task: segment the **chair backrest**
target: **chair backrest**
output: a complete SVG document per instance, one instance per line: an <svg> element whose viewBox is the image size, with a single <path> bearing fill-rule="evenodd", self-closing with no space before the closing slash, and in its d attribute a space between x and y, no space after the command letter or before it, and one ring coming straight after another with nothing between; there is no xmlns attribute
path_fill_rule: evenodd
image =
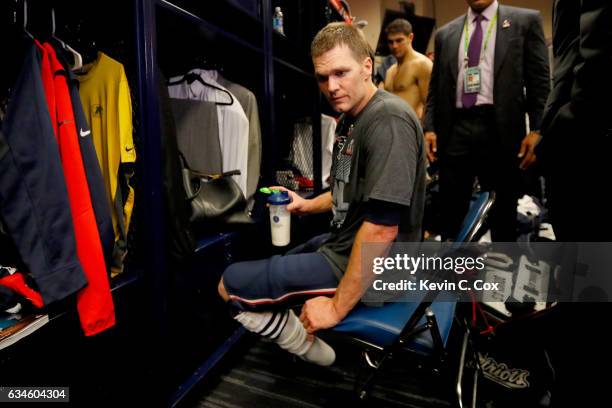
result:
<svg viewBox="0 0 612 408"><path fill-rule="evenodd" d="M491 208L495 199L495 192L483 191L475 194L473 198L466 216L463 221L460 231L455 240L455 244L453 248L459 247L461 243L471 242L483 225L487 215Z"/></svg>

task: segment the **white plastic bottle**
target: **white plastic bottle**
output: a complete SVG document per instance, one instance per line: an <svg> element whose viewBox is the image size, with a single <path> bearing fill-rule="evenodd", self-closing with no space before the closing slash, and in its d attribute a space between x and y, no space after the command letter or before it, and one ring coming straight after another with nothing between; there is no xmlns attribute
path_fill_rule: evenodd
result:
<svg viewBox="0 0 612 408"><path fill-rule="evenodd" d="M273 17L273 29L279 33L283 35L285 34L284 32L283 19L283 14L280 7L275 7L275 9Z"/></svg>
<svg viewBox="0 0 612 408"><path fill-rule="evenodd" d="M270 220L272 245L282 247L290 244L291 215L287 209L287 205L291 203L291 199L287 191L277 191L268 197L268 201L270 213Z"/></svg>

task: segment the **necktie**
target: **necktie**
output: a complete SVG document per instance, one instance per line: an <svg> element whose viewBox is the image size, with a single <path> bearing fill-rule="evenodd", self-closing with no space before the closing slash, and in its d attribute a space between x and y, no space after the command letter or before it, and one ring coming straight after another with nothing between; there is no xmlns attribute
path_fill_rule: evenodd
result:
<svg viewBox="0 0 612 408"><path fill-rule="evenodd" d="M481 23L484 18L483 14L478 14L475 18L476 25L475 30L471 37L468 49L468 67L476 66L479 64L482 45L483 37L483 32ZM465 87L462 93L462 104L463 108L470 108L476 104L477 97L478 93L465 93Z"/></svg>

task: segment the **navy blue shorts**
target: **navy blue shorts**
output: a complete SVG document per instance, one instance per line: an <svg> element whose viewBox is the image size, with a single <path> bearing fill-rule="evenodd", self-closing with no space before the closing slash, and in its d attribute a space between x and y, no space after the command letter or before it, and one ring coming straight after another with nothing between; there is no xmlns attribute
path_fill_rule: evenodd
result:
<svg viewBox="0 0 612 408"><path fill-rule="evenodd" d="M288 307L302 303L309 298L324 295L333 295L339 282L328 260L321 254L317 252L298 253L294 250L286 255L273 257L261 260L235 263L229 266L225 271L222 278L231 302L240 309L247 310L257 310L272 309L277 306ZM320 235L297 250L308 251L314 251L322 240Z"/></svg>

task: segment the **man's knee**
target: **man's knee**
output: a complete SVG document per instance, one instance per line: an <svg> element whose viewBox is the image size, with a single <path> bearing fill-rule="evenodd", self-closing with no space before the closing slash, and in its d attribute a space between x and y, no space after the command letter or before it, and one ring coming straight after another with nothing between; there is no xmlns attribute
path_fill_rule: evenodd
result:
<svg viewBox="0 0 612 408"><path fill-rule="evenodd" d="M218 285L218 292L222 299L226 302L230 301L229 300L229 296L226 290L224 285L223 278L221 278Z"/></svg>

